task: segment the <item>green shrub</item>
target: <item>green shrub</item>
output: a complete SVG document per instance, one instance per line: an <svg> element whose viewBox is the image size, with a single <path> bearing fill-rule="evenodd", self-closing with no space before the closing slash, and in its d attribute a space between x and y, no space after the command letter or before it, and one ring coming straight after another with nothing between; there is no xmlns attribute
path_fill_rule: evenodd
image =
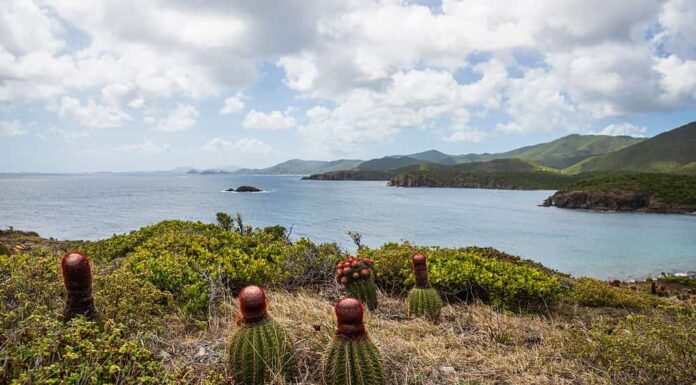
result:
<svg viewBox="0 0 696 385"><path fill-rule="evenodd" d="M689 287L696 287L696 278L692 277L686 277L667 274L663 273L658 279L659 282L676 284Z"/></svg>
<svg viewBox="0 0 696 385"><path fill-rule="evenodd" d="M306 238L302 238L294 243L285 247L283 252L284 258L284 264L283 269L286 273L285 284L292 286L297 286L323 284L327 284L334 281L334 272L336 263L341 260L344 254L340 249L336 243L316 244Z"/></svg>
<svg viewBox="0 0 696 385"><path fill-rule="evenodd" d="M60 275L60 257L40 254L17 254L12 256L0 256L0 330L8 330L15 326L22 320L37 312L44 314L51 314L59 318L64 303L62 279Z"/></svg>
<svg viewBox="0 0 696 385"><path fill-rule="evenodd" d="M614 287L605 282L591 278L580 278L575 281L572 289L566 294L564 299L569 302L591 307L608 307L623 308L633 310L642 310L661 305L672 305L669 301L663 299L646 293L632 291L626 288Z"/></svg>
<svg viewBox="0 0 696 385"><path fill-rule="evenodd" d="M601 374L608 376L612 384L659 385L681 385L694 383L696 375L696 315L675 315L654 314L652 315L630 315L613 326L611 320L605 319L598 321L589 329L582 326L575 327L570 330L569 339L563 344L569 356L582 361L585 365L595 368Z"/></svg>
<svg viewBox="0 0 696 385"><path fill-rule="evenodd" d="M52 317L32 316L22 322L19 328L4 337L7 341L0 345L0 380L5 379L8 383L63 384L77 384L88 383L92 384L111 383L134 384L163 384L174 383L151 352L142 346L142 341L135 338L129 338L124 329L111 321L107 321L100 326L81 317L64 324Z"/></svg>
<svg viewBox="0 0 696 385"><path fill-rule="evenodd" d="M172 293L175 302L187 313L193 315L203 315L208 310L209 290L212 284L218 282L233 290L251 284L262 284L279 280L286 275L282 270L284 242L274 241L271 235L258 231L248 236L225 230L215 225L178 221L167 221L144 229L153 235L138 244L132 253L128 254L123 263L126 267L158 288Z"/></svg>
<svg viewBox="0 0 696 385"><path fill-rule="evenodd" d="M410 259L413 254L422 253L428 255L429 274L430 282L433 287L444 293L470 299L480 299L493 305L509 309L522 308L543 308L547 305L555 302L561 291L561 286L556 276L546 269L538 269L536 265L506 254L494 253L492 249L470 248L456 249L429 247L418 247L406 242L401 244L389 243L378 249L363 248L362 255L374 259L377 282L383 289L402 292L414 284Z"/></svg>

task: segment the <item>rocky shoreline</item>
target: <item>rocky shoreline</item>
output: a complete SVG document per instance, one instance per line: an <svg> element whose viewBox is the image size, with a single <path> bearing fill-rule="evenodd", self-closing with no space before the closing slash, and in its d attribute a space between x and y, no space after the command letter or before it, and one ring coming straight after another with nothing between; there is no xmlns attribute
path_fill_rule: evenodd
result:
<svg viewBox="0 0 696 385"><path fill-rule="evenodd" d="M628 212L632 211L658 213L669 213L692 214L696 213L696 207L692 206L668 204L653 195L636 191L613 192L573 190L569 191L562 190L555 193L544 201L542 206L547 207L556 207L570 209L580 209L600 211L623 211Z"/></svg>

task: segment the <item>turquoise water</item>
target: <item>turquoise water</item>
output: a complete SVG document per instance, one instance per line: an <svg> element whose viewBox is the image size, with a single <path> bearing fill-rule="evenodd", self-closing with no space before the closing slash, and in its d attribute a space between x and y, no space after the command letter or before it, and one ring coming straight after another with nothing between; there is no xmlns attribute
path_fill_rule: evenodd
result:
<svg viewBox="0 0 696 385"><path fill-rule="evenodd" d="M38 231L43 236L64 239L97 239L128 231L166 219L185 219L212 222L217 211L240 212L253 226L282 225L292 228L292 236L307 236L318 241L335 241L352 250L353 246L345 233L350 230L362 232L364 243L373 246L389 241L410 240L418 244L450 246L491 246L575 275L586 275L601 278L639 278L664 272L696 271L696 216L631 213L601 213L537 207L553 191L513 191L466 189L410 189L386 187L384 182L301 181L299 177L223 175L117 175L0 175L0 226ZM256 194L226 193L221 190L249 183L269 192Z"/></svg>

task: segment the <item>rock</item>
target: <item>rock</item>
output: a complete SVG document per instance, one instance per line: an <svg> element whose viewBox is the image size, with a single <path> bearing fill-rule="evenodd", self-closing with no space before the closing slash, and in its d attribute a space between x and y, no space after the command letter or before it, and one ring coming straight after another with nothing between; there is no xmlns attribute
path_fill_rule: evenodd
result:
<svg viewBox="0 0 696 385"><path fill-rule="evenodd" d="M208 354L206 348L204 347L199 347L198 351L197 352L194 356L195 359L200 360L204 359Z"/></svg>
<svg viewBox="0 0 696 385"><path fill-rule="evenodd" d="M264 191L254 186L246 185L241 185L243 186L239 186L236 190L236 192L261 192Z"/></svg>
<svg viewBox="0 0 696 385"><path fill-rule="evenodd" d="M236 190L233 188L229 188L224 191L228 192L233 192Z"/></svg>
<svg viewBox="0 0 696 385"><path fill-rule="evenodd" d="M438 369L444 374L449 375L455 375L456 373L456 371L454 367L448 366L442 366Z"/></svg>

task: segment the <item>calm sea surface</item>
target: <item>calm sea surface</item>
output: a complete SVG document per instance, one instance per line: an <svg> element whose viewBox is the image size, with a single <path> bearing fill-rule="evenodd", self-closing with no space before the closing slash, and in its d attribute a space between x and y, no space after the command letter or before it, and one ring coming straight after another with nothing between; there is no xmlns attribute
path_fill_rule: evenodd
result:
<svg viewBox="0 0 696 385"><path fill-rule="evenodd" d="M463 246L472 245L491 246L575 275L585 275L600 278L639 278L664 272L696 271L696 216L631 213L601 213L537 207L553 191L513 191L466 189L390 188L383 182L302 181L299 177L280 176L202 175L117 175L0 175L0 226L37 231L43 236L64 239L98 239L125 232L166 219L182 219L212 222L217 211L239 212L254 226L282 225L293 228L293 236L307 236L317 241L337 241L347 248L354 249L345 232L352 230L362 232L364 243L374 246L390 241L409 240L422 245ZM228 193L222 190L249 183L269 192L254 194Z"/></svg>

